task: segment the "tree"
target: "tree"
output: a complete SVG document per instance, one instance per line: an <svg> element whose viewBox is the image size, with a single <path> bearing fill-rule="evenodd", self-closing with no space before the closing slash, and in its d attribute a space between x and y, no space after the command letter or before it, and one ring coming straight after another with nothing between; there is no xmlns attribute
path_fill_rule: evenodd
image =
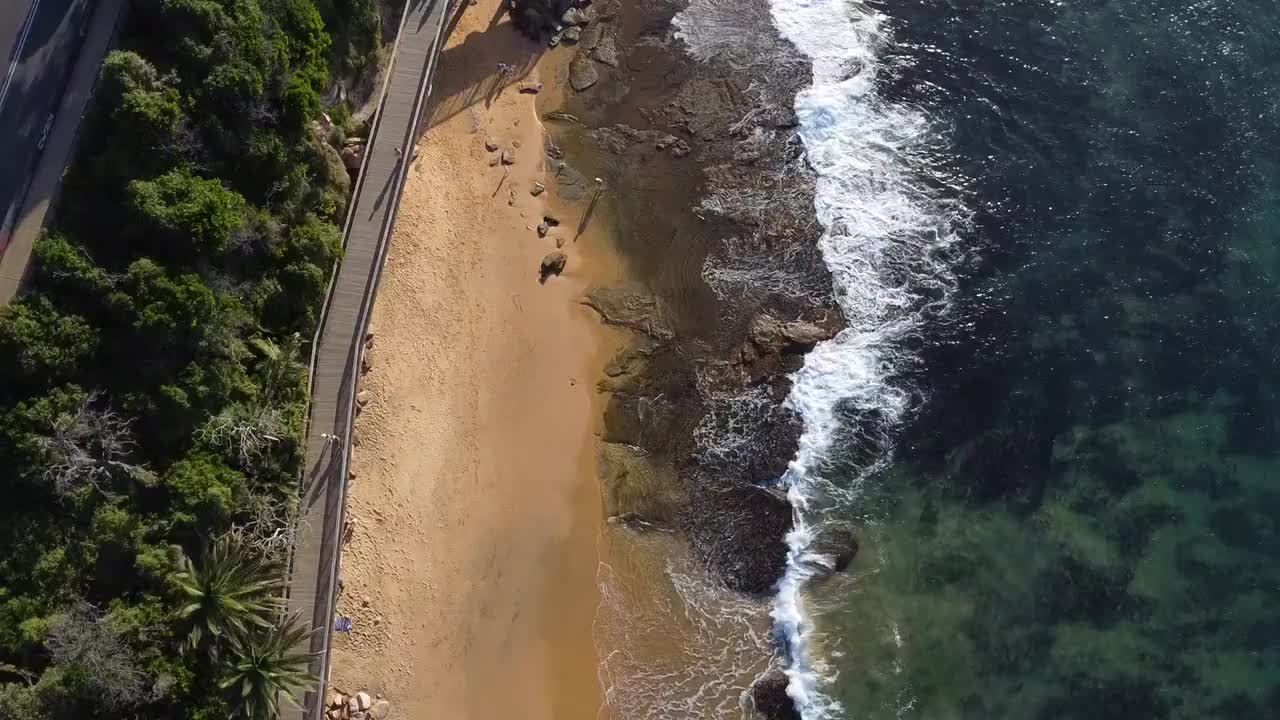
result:
<svg viewBox="0 0 1280 720"><path fill-rule="evenodd" d="M81 696L106 709L116 710L135 704L144 699L150 678L139 666L134 652L111 617L88 603L81 602L56 616L50 625L45 644L54 665L70 676L71 682L82 687Z"/></svg>
<svg viewBox="0 0 1280 720"><path fill-rule="evenodd" d="M145 482L152 477L143 465L130 462L136 446L131 428L132 419L122 417L107 405L99 402L101 395L96 391L86 394L81 403L71 412L61 414L54 422L48 435L40 440L48 459L42 475L59 497L71 497L87 486L106 496L114 495L112 484L123 477Z"/></svg>
<svg viewBox="0 0 1280 720"><path fill-rule="evenodd" d="M164 485L171 492L170 512L173 523L195 529L225 527L231 519L236 499L244 494L245 482L243 475L228 466L221 458L205 453L198 453L173 464L164 474Z"/></svg>
<svg viewBox="0 0 1280 720"><path fill-rule="evenodd" d="M46 298L38 297L12 304L0 310L0 371L6 384L19 380L25 385L49 385L70 379L95 351L99 340L93 328L82 318L76 315L62 313Z"/></svg>
<svg viewBox="0 0 1280 720"><path fill-rule="evenodd" d="M283 694L294 698L303 691L315 685L316 681L309 671L310 655L296 651L308 638L310 631L292 615L277 625L272 625L263 631L243 639L236 644L234 661L226 678L220 686L228 692L236 716L248 720L270 720L278 716L278 697Z"/></svg>
<svg viewBox="0 0 1280 720"><path fill-rule="evenodd" d="M225 188L219 181L196 177L186 170L173 170L153 180L134 180L128 187L129 203L133 221L132 236L145 242L153 251L182 263L189 263L198 258L217 258L228 250L234 232L247 222L248 205L242 196Z"/></svg>
<svg viewBox="0 0 1280 720"><path fill-rule="evenodd" d="M183 603L176 613L177 620L188 628L183 646L188 651L203 648L215 657L229 644L247 637L252 629L264 630L271 627L270 618L278 604L272 596L279 584L280 573L263 562L233 538L224 535L205 546L198 566L178 550L178 570L170 577Z"/></svg>

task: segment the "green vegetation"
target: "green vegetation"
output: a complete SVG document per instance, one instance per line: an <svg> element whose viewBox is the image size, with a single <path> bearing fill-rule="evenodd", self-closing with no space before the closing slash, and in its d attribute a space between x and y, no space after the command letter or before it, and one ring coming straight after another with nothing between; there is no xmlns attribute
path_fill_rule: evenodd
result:
<svg viewBox="0 0 1280 720"><path fill-rule="evenodd" d="M308 687L305 628L283 615L279 600L288 533L296 511L306 402L305 352L340 244L339 222L350 183L335 150L315 125L331 76L349 81L376 62L382 25L373 0L135 0L119 48L106 59L78 157L66 178L58 222L35 249L36 269L30 292L0 312L0 466L4 467L5 502L0 510L0 718L274 718L278 694Z"/></svg>

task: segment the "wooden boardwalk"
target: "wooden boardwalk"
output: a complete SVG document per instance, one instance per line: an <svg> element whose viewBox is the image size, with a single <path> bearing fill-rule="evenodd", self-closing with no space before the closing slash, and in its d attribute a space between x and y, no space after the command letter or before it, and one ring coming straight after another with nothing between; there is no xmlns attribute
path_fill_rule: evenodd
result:
<svg viewBox="0 0 1280 720"><path fill-rule="evenodd" d="M344 255L331 283L312 352L310 387L311 401L302 492L303 513L292 548L288 592L288 610L312 624L313 671L323 680L319 690L308 694L303 708L281 708L288 720L315 720L321 717L325 685L328 679L338 573L356 395L368 323L417 132L442 39L450 0L408 0L402 19L362 167L356 183L344 230Z"/></svg>

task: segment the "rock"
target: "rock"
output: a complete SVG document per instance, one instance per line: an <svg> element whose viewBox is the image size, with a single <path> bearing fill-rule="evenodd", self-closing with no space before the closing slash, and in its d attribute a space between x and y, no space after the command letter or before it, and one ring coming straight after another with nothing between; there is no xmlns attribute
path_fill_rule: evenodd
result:
<svg viewBox="0 0 1280 720"><path fill-rule="evenodd" d="M545 237L548 233L550 228L547 222L542 222L537 227L537 232L539 237Z"/></svg>
<svg viewBox="0 0 1280 720"><path fill-rule="evenodd" d="M352 697L348 699L347 708L348 715L356 713L360 711L356 697Z"/></svg>
<svg viewBox="0 0 1280 720"><path fill-rule="evenodd" d="M357 712L351 713L348 720L367 720L367 713L358 711Z"/></svg>
<svg viewBox="0 0 1280 720"><path fill-rule="evenodd" d="M366 691L359 691L354 697L357 703L357 709L360 711L367 711L372 705L372 698Z"/></svg>
<svg viewBox="0 0 1280 720"><path fill-rule="evenodd" d="M363 407L368 401L369 399L369 394L367 390L362 390L356 393L356 400L357 406Z"/></svg>
<svg viewBox="0 0 1280 720"><path fill-rule="evenodd" d="M543 89L543 83L539 82L534 83L526 82L520 82L518 86L518 92L526 94L537 94Z"/></svg>
<svg viewBox="0 0 1280 720"><path fill-rule="evenodd" d="M555 239L555 244L557 248L563 247L565 241L562 236Z"/></svg>
<svg viewBox="0 0 1280 720"><path fill-rule="evenodd" d="M597 23L592 23L583 28L579 42L579 47L583 50L589 51L595 49L599 44L604 33L605 26Z"/></svg>
<svg viewBox="0 0 1280 720"><path fill-rule="evenodd" d="M562 41L572 44L578 42L582 31L580 27L576 26L569 26L561 34Z"/></svg>
<svg viewBox="0 0 1280 720"><path fill-rule="evenodd" d="M786 692L789 681L785 673L779 669L773 669L756 679L751 685L750 696L755 709L768 720L800 720L801 716L792 699Z"/></svg>
<svg viewBox="0 0 1280 720"><path fill-rule="evenodd" d="M609 324L625 327L661 338L670 338L672 334L661 314L655 298L643 290L626 287L601 287L590 290L582 302L600 314L603 321Z"/></svg>
<svg viewBox="0 0 1280 720"><path fill-rule="evenodd" d="M391 704L388 700L376 699L368 713L369 720L386 720L390 713L391 709Z"/></svg>
<svg viewBox="0 0 1280 720"><path fill-rule="evenodd" d="M797 321L784 323L766 314L760 314L753 319L749 334L751 342L764 353L774 354L778 353L797 354L807 353L819 342L835 337L835 332L804 321Z"/></svg>
<svg viewBox="0 0 1280 720"><path fill-rule="evenodd" d="M502 150L501 161L503 165L513 165L516 161L514 153L511 149Z"/></svg>
<svg viewBox="0 0 1280 720"><path fill-rule="evenodd" d="M543 120L554 121L559 121L568 122L576 124L582 124L581 120L575 115L569 113L558 111L552 111L543 115Z"/></svg>
<svg viewBox="0 0 1280 720"><path fill-rule="evenodd" d="M561 22L566 26L577 26L589 24L589 17L582 11L575 7L571 7L565 11L561 17Z"/></svg>
<svg viewBox="0 0 1280 720"><path fill-rule="evenodd" d="M679 141L675 136L668 134L663 134L655 141L655 146L658 151L662 151L675 144Z"/></svg>
<svg viewBox="0 0 1280 720"><path fill-rule="evenodd" d="M540 265L539 278L540 283L545 283L548 277L553 275L557 276L562 273L567 263L567 255L561 251L557 250L547 254L542 260Z"/></svg>
<svg viewBox="0 0 1280 720"><path fill-rule="evenodd" d="M488 163L490 167L497 166L500 161L500 157L496 155L490 157Z"/></svg>
<svg viewBox="0 0 1280 720"><path fill-rule="evenodd" d="M688 497L676 473L669 463L626 443L606 442L601 447L598 469L604 501L610 524L619 525L641 522L650 527L673 523L688 503Z"/></svg>
<svg viewBox="0 0 1280 720"><path fill-rule="evenodd" d="M558 227L561 223L560 219L556 215L546 214L543 219L545 223L552 227Z"/></svg>
<svg viewBox="0 0 1280 720"><path fill-rule="evenodd" d="M365 153L365 146L362 144L345 147L341 152L341 157L344 167L349 171L354 172L358 171L362 163Z"/></svg>
<svg viewBox="0 0 1280 720"><path fill-rule="evenodd" d="M368 329L366 332L364 342L367 349L372 349L374 342L375 337L375 333L373 329Z"/></svg>
<svg viewBox="0 0 1280 720"><path fill-rule="evenodd" d="M485 142L485 149L489 152L494 152L499 149L500 145L496 139L492 138L488 138Z"/></svg>
<svg viewBox="0 0 1280 720"><path fill-rule="evenodd" d="M340 708L345 705L347 701L347 697L336 689L330 688L327 694L326 707L331 708Z"/></svg>
<svg viewBox="0 0 1280 720"><path fill-rule="evenodd" d="M535 181L531 190L530 189L530 194L535 197L540 196L544 192L546 188L542 183Z"/></svg>
<svg viewBox="0 0 1280 720"><path fill-rule="evenodd" d="M620 65L620 57L616 46L616 42L612 33L604 32L598 41L590 51L590 55L596 60L604 64L615 68Z"/></svg>
<svg viewBox="0 0 1280 720"><path fill-rule="evenodd" d="M588 58L578 57L570 63L569 74L570 83L574 90L581 92L595 85L599 80L599 75L593 63Z"/></svg>
<svg viewBox="0 0 1280 720"><path fill-rule="evenodd" d="M817 564L820 575L828 575L845 571L856 556L859 546L855 536L851 530L844 528L829 528L822 531L811 549L814 553L821 555L824 559Z"/></svg>
<svg viewBox="0 0 1280 720"><path fill-rule="evenodd" d="M691 150L690 146L684 140L677 140L672 150L672 156L676 158L681 158L687 156Z"/></svg>

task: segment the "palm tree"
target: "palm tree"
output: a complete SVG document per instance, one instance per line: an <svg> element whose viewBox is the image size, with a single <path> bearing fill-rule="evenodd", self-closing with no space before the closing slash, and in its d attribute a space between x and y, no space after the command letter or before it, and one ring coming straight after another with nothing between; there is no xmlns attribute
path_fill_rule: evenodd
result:
<svg viewBox="0 0 1280 720"><path fill-rule="evenodd" d="M235 643L234 650L236 657L220 687L228 692L236 715L247 720L269 720L278 717L279 697L283 694L295 701L298 695L316 685L316 678L309 672L310 654L296 650L310 636L310 631L293 615L282 622L242 638Z"/></svg>
<svg viewBox="0 0 1280 720"><path fill-rule="evenodd" d="M250 346L259 354L260 359L255 369L260 379L261 384L271 398L288 395L290 389L295 388L304 379L306 368L298 359L302 342L299 334L295 333L284 338L278 343L266 337L258 336L249 341Z"/></svg>
<svg viewBox="0 0 1280 720"><path fill-rule="evenodd" d="M185 602L176 613L177 618L190 626L184 645L184 650L193 650L205 645L215 657L223 644L235 642L249 634L252 628L266 629L272 627L270 619L280 604L275 597L280 581L279 573L230 536L223 536L205 547L198 567L184 554L179 553L179 570L171 576L174 583Z"/></svg>

